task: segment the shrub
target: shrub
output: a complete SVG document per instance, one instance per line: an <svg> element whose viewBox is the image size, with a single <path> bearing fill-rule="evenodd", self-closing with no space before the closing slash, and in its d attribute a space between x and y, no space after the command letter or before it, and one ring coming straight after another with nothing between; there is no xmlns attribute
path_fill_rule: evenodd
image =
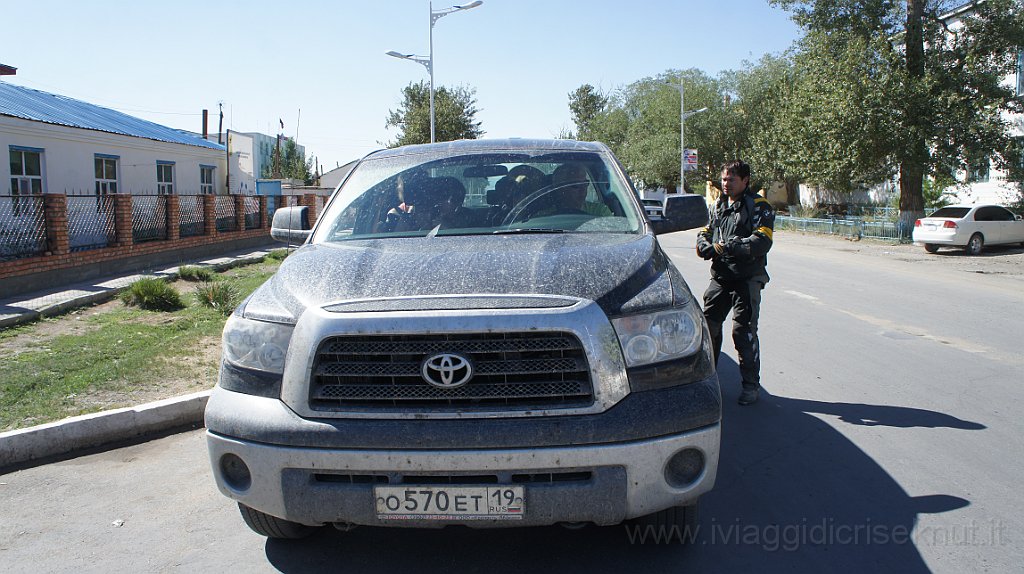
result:
<svg viewBox="0 0 1024 574"><path fill-rule="evenodd" d="M143 309L155 311L172 311L181 309L184 305L178 292L164 281L157 278L142 278L132 283L126 290L121 293L121 299L125 304L139 307Z"/></svg>
<svg viewBox="0 0 1024 574"><path fill-rule="evenodd" d="M215 282L209 281L198 286L195 290L195 296L199 303L203 305L217 310L225 315L229 315L237 305L239 297L238 291L230 284L223 282Z"/></svg>
<svg viewBox="0 0 1024 574"><path fill-rule="evenodd" d="M190 265L179 267L178 274L179 278L189 281L212 281L214 274L209 268L201 267Z"/></svg>

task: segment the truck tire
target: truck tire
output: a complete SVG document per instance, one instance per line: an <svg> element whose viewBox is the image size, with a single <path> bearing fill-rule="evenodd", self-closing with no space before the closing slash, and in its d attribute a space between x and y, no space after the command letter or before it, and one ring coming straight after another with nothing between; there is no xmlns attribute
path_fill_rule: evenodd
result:
<svg viewBox="0 0 1024 574"><path fill-rule="evenodd" d="M684 544L693 544L699 531L699 501L689 505L672 507L649 515L636 518L631 521L633 525L646 529L664 529L673 540L677 540Z"/></svg>
<svg viewBox="0 0 1024 574"><path fill-rule="evenodd" d="M982 252L984 245L984 238L980 233L976 233L971 236L965 249L968 255L974 256L978 255Z"/></svg>
<svg viewBox="0 0 1024 574"><path fill-rule="evenodd" d="M306 537L318 530L319 528L281 519L256 510L242 504L238 503L239 510L247 526L256 533L269 538L282 539L298 539Z"/></svg>

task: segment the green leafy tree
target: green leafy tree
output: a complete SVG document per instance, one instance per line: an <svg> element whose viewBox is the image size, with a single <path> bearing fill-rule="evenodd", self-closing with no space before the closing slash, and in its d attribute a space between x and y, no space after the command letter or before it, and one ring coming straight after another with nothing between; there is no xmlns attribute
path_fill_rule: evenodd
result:
<svg viewBox="0 0 1024 574"><path fill-rule="evenodd" d="M441 142L462 139L475 139L484 134L480 123L475 118L478 111L476 107L475 90L465 87L447 88L442 86L435 89L435 140ZM390 147L430 142L430 126L429 83L423 81L416 83L411 83L402 90L403 100L398 110L389 111L385 126L399 128L399 135L393 142L386 144Z"/></svg>
<svg viewBox="0 0 1024 574"><path fill-rule="evenodd" d="M575 138L568 138L589 141L594 140L594 123L596 119L608 103L608 98L600 93L591 84L584 84L569 94L569 107L576 130Z"/></svg>
<svg viewBox="0 0 1024 574"><path fill-rule="evenodd" d="M1005 114L1024 111L1011 88L1002 84L1003 78L1013 73L1019 46L1024 45L1024 10L1015 0L989 0L973 3L962 16L960 26L948 26L939 15L959 3L918 0L776 0L772 3L793 11L794 20L808 31L797 57L798 81L779 127L786 131L789 150L817 152L797 157L804 175L810 180L839 189L879 181L887 174L899 174L901 219L906 225L924 212L923 180L962 172L977 157L991 157L999 168L1011 165L1017 156ZM811 150L807 144L817 139L817 145ZM831 129L836 122L845 129Z"/></svg>
<svg viewBox="0 0 1024 574"><path fill-rule="evenodd" d="M271 153L271 161L263 166L261 172L261 178L280 178L301 180L308 186L313 183L312 170L312 158L307 159L304 152L300 152L293 138L282 138L280 147L276 146Z"/></svg>

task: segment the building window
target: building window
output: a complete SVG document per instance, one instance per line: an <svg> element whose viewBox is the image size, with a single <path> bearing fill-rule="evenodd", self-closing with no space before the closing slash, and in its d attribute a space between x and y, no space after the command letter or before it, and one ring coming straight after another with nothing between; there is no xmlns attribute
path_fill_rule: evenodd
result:
<svg viewBox="0 0 1024 574"><path fill-rule="evenodd" d="M114 156L96 155L94 159L95 183L95 194L98 196L118 193L117 169L118 157Z"/></svg>
<svg viewBox="0 0 1024 574"><path fill-rule="evenodd" d="M158 195L168 195L174 193L174 164L170 162L157 162L157 191Z"/></svg>
<svg viewBox="0 0 1024 574"><path fill-rule="evenodd" d="M968 183L984 183L989 181L989 160L988 156L983 156L970 163L968 174Z"/></svg>
<svg viewBox="0 0 1024 574"><path fill-rule="evenodd" d="M44 189L43 172L43 150L38 149L10 147L9 151L10 155L11 191L14 216L20 215L23 210L19 196L42 194Z"/></svg>
<svg viewBox="0 0 1024 574"><path fill-rule="evenodd" d="M201 193L205 195L210 195L214 194L214 167L201 165L200 168L201 183L200 188Z"/></svg>

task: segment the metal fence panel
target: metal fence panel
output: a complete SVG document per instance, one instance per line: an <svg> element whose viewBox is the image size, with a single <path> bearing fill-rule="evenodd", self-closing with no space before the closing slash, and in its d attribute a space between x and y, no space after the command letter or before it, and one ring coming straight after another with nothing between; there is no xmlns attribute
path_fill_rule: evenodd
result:
<svg viewBox="0 0 1024 574"><path fill-rule="evenodd" d="M804 218L779 215L776 219L776 228L796 231L834 235L852 238L868 238L888 240L894 242L909 241L910 233L901 229L899 223L885 220L876 220L860 217L831 218L827 219L817 218Z"/></svg>
<svg viewBox="0 0 1024 574"><path fill-rule="evenodd" d="M259 227L260 221L259 198L255 196L244 196L245 224L245 229L253 229Z"/></svg>
<svg viewBox="0 0 1024 574"><path fill-rule="evenodd" d="M167 238L166 200L164 196L152 195L132 195L132 222L133 242L138 243L155 240L162 240Z"/></svg>
<svg viewBox="0 0 1024 574"><path fill-rule="evenodd" d="M205 231L205 226L204 205L203 196L199 195L185 195L179 197L179 237L189 237L203 235Z"/></svg>
<svg viewBox="0 0 1024 574"><path fill-rule="evenodd" d="M68 195L66 201L68 228L68 238L70 250L74 252L105 248L115 243L116 239L115 218L115 197L111 195L88 195L74 196Z"/></svg>
<svg viewBox="0 0 1024 574"><path fill-rule="evenodd" d="M216 212L216 228L218 232L233 231L237 229L237 217L235 211L235 201L234 196L218 196L215 198Z"/></svg>
<svg viewBox="0 0 1024 574"><path fill-rule="evenodd" d="M0 261L9 260L40 255L46 251L46 229L43 197L34 195L0 195Z"/></svg>

